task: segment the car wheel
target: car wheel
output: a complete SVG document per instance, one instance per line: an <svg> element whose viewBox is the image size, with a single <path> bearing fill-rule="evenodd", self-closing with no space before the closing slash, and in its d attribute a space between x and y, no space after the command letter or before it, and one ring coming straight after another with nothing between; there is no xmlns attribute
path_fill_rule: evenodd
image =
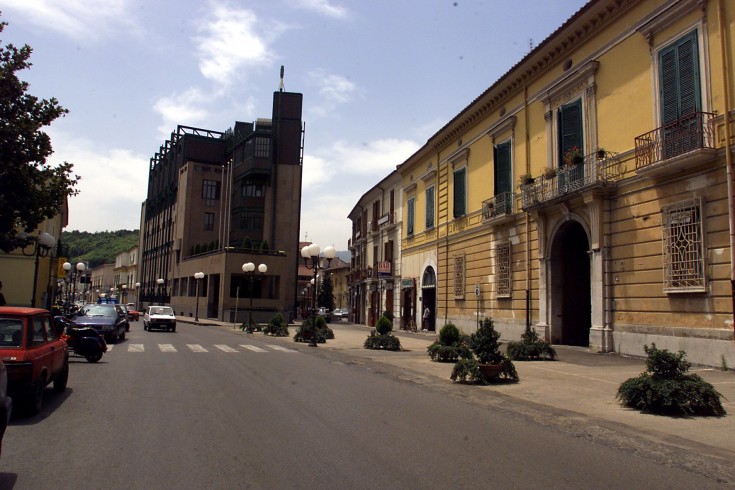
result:
<svg viewBox="0 0 735 490"><path fill-rule="evenodd" d="M65 391L68 383L69 367L68 362L67 361L61 371L55 378L53 384L53 388L56 393L61 393Z"/></svg>
<svg viewBox="0 0 735 490"><path fill-rule="evenodd" d="M43 403L44 392L46 384L44 375L42 375L34 386L33 385L32 391L28 396L27 405L29 414L34 415L38 414L41 410Z"/></svg>
<svg viewBox="0 0 735 490"><path fill-rule="evenodd" d="M126 330L124 329L123 328L122 332L119 337L120 340L125 340L126 336Z"/></svg>
<svg viewBox="0 0 735 490"><path fill-rule="evenodd" d="M176 327L174 327L176 326L172 327L171 331L175 333L176 331Z"/></svg>

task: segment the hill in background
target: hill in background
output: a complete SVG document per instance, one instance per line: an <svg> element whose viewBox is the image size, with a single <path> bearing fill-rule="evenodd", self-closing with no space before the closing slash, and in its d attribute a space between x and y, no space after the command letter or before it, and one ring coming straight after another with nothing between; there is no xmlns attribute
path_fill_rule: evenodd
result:
<svg viewBox="0 0 735 490"><path fill-rule="evenodd" d="M114 263L115 258L118 254L138 245L139 237L139 230L128 230L108 231L92 233L74 230L70 232L62 231L61 243L68 248L70 262L75 263L81 261L87 263L89 267L93 268L106 263Z"/></svg>

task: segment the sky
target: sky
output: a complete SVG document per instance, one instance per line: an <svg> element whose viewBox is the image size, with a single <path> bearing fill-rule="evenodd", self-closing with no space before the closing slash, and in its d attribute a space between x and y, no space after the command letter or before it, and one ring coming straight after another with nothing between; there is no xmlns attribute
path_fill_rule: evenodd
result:
<svg viewBox="0 0 735 490"><path fill-rule="evenodd" d="M31 68L16 74L30 85L28 93L43 99L54 97L70 112L44 129L51 137L54 152L48 163L70 162L81 179L78 195L70 199L68 231L138 230L142 203L146 198L149 161L179 124L223 132L238 122L271 117L272 94L279 89L281 65L285 67L284 90L303 94L305 123L301 239L346 251L352 228L347 215L362 196L422 146L434 134L584 5L584 0L248 0L0 0L1 20L9 23L0 35L1 45L32 46Z"/></svg>

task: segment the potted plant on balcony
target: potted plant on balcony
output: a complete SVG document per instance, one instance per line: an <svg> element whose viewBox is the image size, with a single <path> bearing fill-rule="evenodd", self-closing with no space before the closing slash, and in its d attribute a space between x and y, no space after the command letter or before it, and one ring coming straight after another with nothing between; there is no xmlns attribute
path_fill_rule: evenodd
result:
<svg viewBox="0 0 735 490"><path fill-rule="evenodd" d="M575 146L570 147L565 153L563 158L565 165L578 165L583 163L584 159L581 150Z"/></svg>
<svg viewBox="0 0 735 490"><path fill-rule="evenodd" d="M543 171L543 175L545 179L549 180L554 178L555 177L557 173L555 168L551 167L545 167Z"/></svg>
<svg viewBox="0 0 735 490"><path fill-rule="evenodd" d="M534 181L533 177L528 173L523 173L519 178L519 184L521 187L532 184Z"/></svg>

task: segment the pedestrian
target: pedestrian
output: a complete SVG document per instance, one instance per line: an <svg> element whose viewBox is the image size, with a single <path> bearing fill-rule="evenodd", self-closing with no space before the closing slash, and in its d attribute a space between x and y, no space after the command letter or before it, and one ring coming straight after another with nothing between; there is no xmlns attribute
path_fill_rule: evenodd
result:
<svg viewBox="0 0 735 490"><path fill-rule="evenodd" d="M2 281L0 281L0 306L4 306L6 305L6 301L2 292Z"/></svg>
<svg viewBox="0 0 735 490"><path fill-rule="evenodd" d="M422 331L427 331L429 319L431 314L430 310L428 306L426 306L423 313L423 317Z"/></svg>

